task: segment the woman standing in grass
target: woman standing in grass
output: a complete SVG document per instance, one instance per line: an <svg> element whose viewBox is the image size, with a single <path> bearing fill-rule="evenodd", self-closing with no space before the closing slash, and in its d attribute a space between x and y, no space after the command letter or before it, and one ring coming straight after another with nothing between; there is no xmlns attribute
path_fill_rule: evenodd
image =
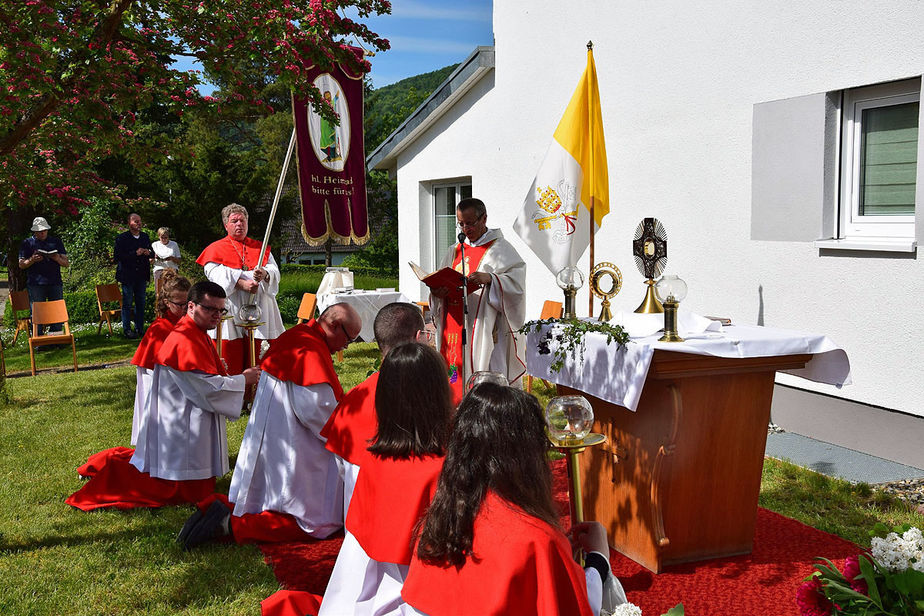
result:
<svg viewBox="0 0 924 616"><path fill-rule="evenodd" d="M572 546L558 527L558 516L553 503L548 453L549 445L542 411L535 397L510 387L486 383L477 386L464 398L458 410L437 492L426 516L401 596L407 602L403 614L537 616L579 615L591 616L600 612L604 581L611 575L605 529L597 522L579 524L572 529L572 540L585 551L588 569L584 572L572 557Z"/></svg>
<svg viewBox="0 0 924 616"><path fill-rule="evenodd" d="M375 403L378 426L376 435L361 466L346 520L346 534L321 606L320 616L347 614L367 616L401 613L402 603L400 592L411 560L414 530L431 501L442 465L452 412L451 393L444 360L433 348L417 343L405 343L392 348L383 360L375 393Z"/></svg>

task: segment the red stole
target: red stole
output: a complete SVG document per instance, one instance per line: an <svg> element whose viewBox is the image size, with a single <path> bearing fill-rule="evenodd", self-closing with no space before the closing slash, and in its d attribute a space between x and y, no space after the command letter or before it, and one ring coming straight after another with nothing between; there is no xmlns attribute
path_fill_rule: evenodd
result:
<svg viewBox="0 0 924 616"><path fill-rule="evenodd" d="M190 317L184 315L178 322L171 333L167 336L156 356L156 363L167 366L179 371L198 371L218 375L228 375L218 355L213 341L205 332L200 329Z"/></svg>
<svg viewBox="0 0 924 616"><path fill-rule="evenodd" d="M247 237L241 242L228 236L212 243L204 249L197 259L196 263L203 266L210 262L226 266L234 269L249 270L255 269L262 246L262 242ZM270 257L270 247L268 246L261 266L265 267Z"/></svg>
<svg viewBox="0 0 924 616"><path fill-rule="evenodd" d="M581 568L573 559L569 542L559 530L511 505L492 492L488 492L474 523L472 556L460 568L427 564L418 560L415 553L402 592L402 598L412 606L432 616L480 614L502 614L506 616L547 616L570 615L593 616L588 600L585 575Z"/></svg>
<svg viewBox="0 0 924 616"><path fill-rule="evenodd" d="M415 527L429 506L436 489L437 481L444 461L444 457L431 455L406 459L385 459L375 455L370 455L363 460L346 519L346 527L355 537L368 556L376 561L400 564L410 564Z"/></svg>
<svg viewBox="0 0 924 616"><path fill-rule="evenodd" d="M306 323L295 326L285 331L273 341L261 364L263 370L280 381L289 382L305 387L322 383L330 384L335 396L338 401L343 397L343 390L335 371L330 352L320 325L313 319Z"/></svg>
<svg viewBox="0 0 924 616"><path fill-rule="evenodd" d="M449 366L449 380L456 398L460 399L464 383L462 383L462 370L463 362L461 334L464 315L462 301L462 295L456 290L449 293L445 299L444 321L440 343L441 353ZM462 258L460 245L456 245L452 267L466 276L477 270L484 255L494 242L492 241L477 247L467 245L465 249L466 259L466 265L464 271L461 262ZM468 331L469 349L471 343L472 331Z"/></svg>
<svg viewBox="0 0 924 616"><path fill-rule="evenodd" d="M379 373L375 372L364 381L352 389L344 396L320 433L326 440L325 448L351 463L362 467L364 458L370 455L366 450L377 431L377 418L375 408L375 394Z"/></svg>
<svg viewBox="0 0 924 616"><path fill-rule="evenodd" d="M145 332L130 363L139 367L153 370L157 353L165 340L176 324L183 315L176 316L168 310L165 316L154 320Z"/></svg>

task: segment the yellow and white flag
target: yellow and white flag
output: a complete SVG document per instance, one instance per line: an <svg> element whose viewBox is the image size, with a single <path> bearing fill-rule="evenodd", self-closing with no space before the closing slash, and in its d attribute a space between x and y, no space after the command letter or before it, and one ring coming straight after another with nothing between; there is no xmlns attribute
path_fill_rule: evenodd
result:
<svg viewBox="0 0 924 616"><path fill-rule="evenodd" d="M589 220L593 211L593 231L599 230L603 217L609 212L607 163L598 86L592 50L588 48L587 67L555 132L551 143L525 200L523 209L513 225L514 230L543 262L554 275L566 266L575 265L590 243L591 230Z"/></svg>

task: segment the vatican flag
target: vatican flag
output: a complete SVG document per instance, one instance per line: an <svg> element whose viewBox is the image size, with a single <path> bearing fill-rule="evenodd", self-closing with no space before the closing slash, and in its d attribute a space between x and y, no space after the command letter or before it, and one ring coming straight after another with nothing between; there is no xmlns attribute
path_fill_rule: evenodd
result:
<svg viewBox="0 0 924 616"><path fill-rule="evenodd" d="M586 69L556 130L551 143L524 202L523 209L514 224L514 230L543 262L555 276L565 266L575 265L590 243L591 234L600 228L603 217L609 212L607 162L597 79L592 51L589 47ZM593 214L593 230L589 221Z"/></svg>

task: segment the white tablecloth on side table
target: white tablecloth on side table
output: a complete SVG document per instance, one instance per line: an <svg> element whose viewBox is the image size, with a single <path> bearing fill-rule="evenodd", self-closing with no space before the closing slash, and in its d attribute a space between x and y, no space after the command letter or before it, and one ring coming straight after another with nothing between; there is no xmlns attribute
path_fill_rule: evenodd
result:
<svg viewBox="0 0 924 616"><path fill-rule="evenodd" d="M402 293L397 291L352 290L348 292L319 294L317 299L320 313L331 305L338 303L347 303L357 310L362 320L362 328L360 335L363 341L369 342L374 340L373 326L374 320L380 309L390 303L397 302L414 303Z"/></svg>
<svg viewBox="0 0 924 616"><path fill-rule="evenodd" d="M622 349L615 343L607 344L604 334L592 333L585 336L583 357L567 358L562 369L556 373L548 369L553 360L553 353L539 354L537 344L550 328L547 324L538 332L529 332L527 346L527 369L530 374L558 384L573 388L632 410L636 410L655 350L659 350L734 358L759 357L799 354L814 354L813 358L801 369L783 371L803 378L840 387L851 383L849 361L846 353L824 335L750 325L721 326L720 331L709 331L692 335L681 332L686 338L685 342L675 343L658 342L661 333L633 339ZM553 332L549 350L554 351L557 345Z"/></svg>

